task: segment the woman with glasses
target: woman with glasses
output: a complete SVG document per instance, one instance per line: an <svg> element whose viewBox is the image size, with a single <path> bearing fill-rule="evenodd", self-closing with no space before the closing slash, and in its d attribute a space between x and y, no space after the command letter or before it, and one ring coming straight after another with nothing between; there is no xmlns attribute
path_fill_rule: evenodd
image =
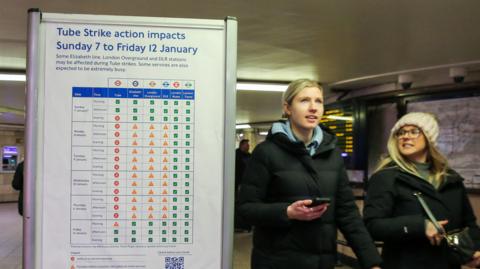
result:
<svg viewBox="0 0 480 269"><path fill-rule="evenodd" d="M480 249L480 231L460 175L449 167L446 159L438 150L436 144L439 131L438 123L432 114L417 112L413 112L405 115L395 124L391 131L387 146L389 155L380 162L377 169L368 182L368 186L364 209L364 219L368 229L374 239L384 242L382 253L384 261L383 268L429 268L444 269L460 268L460 265L451 260L447 254L448 249L442 235L446 231L469 227L479 249ZM443 231L438 231L429 220L414 193L421 192L424 199L441 226ZM466 265L474 268L480 264L480 252L478 250L472 257L472 261Z"/></svg>
<svg viewBox="0 0 480 269"><path fill-rule="evenodd" d="M240 188L239 212L249 223L254 225L251 269L333 269L336 263L337 238L337 227L341 230L355 252L363 268L374 268L382 262L370 236L363 223L350 188L343 161L336 144L336 136L319 125L324 109L322 88L317 82L306 79L292 81L283 96L283 111L288 120L274 123L265 141L256 147L247 165Z"/></svg>

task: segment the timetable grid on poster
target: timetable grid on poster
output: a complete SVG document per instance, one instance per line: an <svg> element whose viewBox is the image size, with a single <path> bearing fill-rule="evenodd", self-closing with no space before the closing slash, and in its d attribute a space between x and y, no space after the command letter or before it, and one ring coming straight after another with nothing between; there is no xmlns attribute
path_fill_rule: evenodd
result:
<svg viewBox="0 0 480 269"><path fill-rule="evenodd" d="M194 110L195 91L194 80L151 80L110 78L107 87L72 87L72 128L71 216L71 244L191 244L193 240L193 188Z"/></svg>

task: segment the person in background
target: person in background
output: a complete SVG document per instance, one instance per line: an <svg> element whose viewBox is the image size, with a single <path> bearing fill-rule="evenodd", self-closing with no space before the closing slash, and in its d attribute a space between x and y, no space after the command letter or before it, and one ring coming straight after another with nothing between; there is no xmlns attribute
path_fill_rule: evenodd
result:
<svg viewBox="0 0 480 269"><path fill-rule="evenodd" d="M337 227L342 232L357 256L362 268L380 268L381 259L373 242L364 225L355 202L340 152L336 145L336 136L319 124L324 110L323 88L316 82L306 79L292 81L283 96L283 111L288 120L274 123L265 141L256 147L248 164L240 187L239 212L247 221L255 227L253 231L253 246L251 260L251 269L289 269L293 268L310 269L332 269L336 263L336 245ZM312 206L313 197L330 198L330 203Z"/></svg>
<svg viewBox="0 0 480 269"><path fill-rule="evenodd" d="M247 165L248 160L250 159L251 155L249 151L250 147L248 139L243 139L239 142L239 146L236 150L235 167L235 205L237 209L239 188L242 178L243 174ZM235 210L235 232L248 232L251 230L251 226L245 222L241 216L239 216L237 210Z"/></svg>
<svg viewBox="0 0 480 269"><path fill-rule="evenodd" d="M24 161L23 161L18 164L14 174L14 177L12 182L12 186L15 190L19 190L18 206L18 210L19 214L23 216L23 187L24 171L23 173L24 167Z"/></svg>
<svg viewBox="0 0 480 269"><path fill-rule="evenodd" d="M388 156L379 162L379 166L369 180L363 215L367 227L374 239L385 242L382 253L384 261L384 268L428 268L445 269L460 268L460 264L455 264L448 259L446 242L443 238L441 231L437 231L434 226L429 220L420 203L413 193L420 192L436 218L446 231L462 228L469 227L478 247L480 247L479 229L460 175L448 166L447 160L438 150L436 144L439 133L438 123L432 114L417 112L413 112L405 115L397 121L391 130L387 146L388 150ZM480 264L480 253L477 250L468 266L475 267Z"/></svg>

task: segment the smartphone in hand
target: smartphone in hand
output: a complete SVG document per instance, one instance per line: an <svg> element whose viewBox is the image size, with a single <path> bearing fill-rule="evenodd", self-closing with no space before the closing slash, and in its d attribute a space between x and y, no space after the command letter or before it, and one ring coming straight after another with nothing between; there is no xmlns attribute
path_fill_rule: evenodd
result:
<svg viewBox="0 0 480 269"><path fill-rule="evenodd" d="M310 200L312 200L312 203L307 207L312 207L328 203L332 202L330 201L332 200L328 197L314 197Z"/></svg>

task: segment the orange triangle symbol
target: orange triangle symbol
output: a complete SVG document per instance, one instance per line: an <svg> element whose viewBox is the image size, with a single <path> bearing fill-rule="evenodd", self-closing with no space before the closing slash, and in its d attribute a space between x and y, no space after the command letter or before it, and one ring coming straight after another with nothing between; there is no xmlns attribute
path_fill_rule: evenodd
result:
<svg viewBox="0 0 480 269"><path fill-rule="evenodd" d="M164 125L163 129L166 130L168 130L168 125Z"/></svg>
<svg viewBox="0 0 480 269"><path fill-rule="evenodd" d="M130 185L133 186L137 186L137 183L135 181Z"/></svg>
<svg viewBox="0 0 480 269"><path fill-rule="evenodd" d="M135 156L132 160L132 162L138 162L137 158Z"/></svg>
<svg viewBox="0 0 480 269"><path fill-rule="evenodd" d="M168 168L169 167L165 166L164 165L163 170L168 170Z"/></svg>
<svg viewBox="0 0 480 269"><path fill-rule="evenodd" d="M150 172L149 178L154 178L154 175L151 173Z"/></svg>
<svg viewBox="0 0 480 269"><path fill-rule="evenodd" d="M150 149L149 154L154 154L155 153L153 149Z"/></svg>
<svg viewBox="0 0 480 269"><path fill-rule="evenodd" d="M162 209L162 211L167 211L168 210L166 206L165 205Z"/></svg>
<svg viewBox="0 0 480 269"><path fill-rule="evenodd" d="M150 138L154 138L155 137L153 133L152 132L149 136Z"/></svg>
<svg viewBox="0 0 480 269"><path fill-rule="evenodd" d="M150 146L154 146L155 145L153 141L152 140L149 144Z"/></svg>
<svg viewBox="0 0 480 269"><path fill-rule="evenodd" d="M153 198L149 198L148 202L154 202Z"/></svg>
<svg viewBox="0 0 480 269"><path fill-rule="evenodd" d="M153 190L151 190L147 193L150 195L153 195L154 194Z"/></svg>
<svg viewBox="0 0 480 269"><path fill-rule="evenodd" d="M132 168L132 170L137 170L137 167L134 165Z"/></svg>
<svg viewBox="0 0 480 269"><path fill-rule="evenodd" d="M150 181L148 186L152 187L153 185L154 187L154 183L151 181Z"/></svg>
<svg viewBox="0 0 480 269"><path fill-rule="evenodd" d="M163 162L168 162L168 159L165 157L164 156Z"/></svg>
<svg viewBox="0 0 480 269"><path fill-rule="evenodd" d="M164 148L163 154L168 154L168 151L165 149Z"/></svg>
<svg viewBox="0 0 480 269"><path fill-rule="evenodd" d="M135 124L134 123L133 129L138 129L138 126Z"/></svg>
<svg viewBox="0 0 480 269"><path fill-rule="evenodd" d="M164 183L163 182L162 186L168 186L167 182L165 180Z"/></svg>
<svg viewBox="0 0 480 269"><path fill-rule="evenodd" d="M138 177L136 173L135 172L132 176L132 178L137 178Z"/></svg>
<svg viewBox="0 0 480 269"><path fill-rule="evenodd" d="M167 202L167 199L165 198L163 198L162 202Z"/></svg>
<svg viewBox="0 0 480 269"><path fill-rule="evenodd" d="M149 168L149 170L154 170L154 167L151 165Z"/></svg>
<svg viewBox="0 0 480 269"><path fill-rule="evenodd" d="M132 154L137 154L138 153L136 149L133 149L132 152Z"/></svg>
<svg viewBox="0 0 480 269"><path fill-rule="evenodd" d="M130 201L134 202L137 202L136 198L135 197Z"/></svg>
<svg viewBox="0 0 480 269"><path fill-rule="evenodd" d="M136 140L134 140L132 144L133 146L137 146L138 144Z"/></svg>
<svg viewBox="0 0 480 269"><path fill-rule="evenodd" d="M165 214L163 214L162 218L167 218L167 215Z"/></svg>
<svg viewBox="0 0 480 269"><path fill-rule="evenodd" d="M134 211L138 210L137 209L136 206L132 206L131 210Z"/></svg>
<svg viewBox="0 0 480 269"><path fill-rule="evenodd" d="M149 162L154 162L154 159L151 157L149 160Z"/></svg>
<svg viewBox="0 0 480 269"><path fill-rule="evenodd" d="M133 190L131 194L135 195L136 194L137 194L136 190Z"/></svg>
<svg viewBox="0 0 480 269"><path fill-rule="evenodd" d="M161 193L163 194L167 194L167 191L165 190Z"/></svg>
<svg viewBox="0 0 480 269"><path fill-rule="evenodd" d="M116 227L120 226L119 225L118 222L115 222L113 226Z"/></svg>
<svg viewBox="0 0 480 269"><path fill-rule="evenodd" d="M148 218L151 219L153 219L153 215L151 213Z"/></svg>
<svg viewBox="0 0 480 269"><path fill-rule="evenodd" d="M163 176L164 179L168 178L168 176L169 175L165 174Z"/></svg>
<svg viewBox="0 0 480 269"><path fill-rule="evenodd" d="M138 137L137 133L135 133L131 136L134 138L137 138Z"/></svg>
<svg viewBox="0 0 480 269"><path fill-rule="evenodd" d="M163 138L168 138L168 134L166 132L163 136Z"/></svg>
<svg viewBox="0 0 480 269"><path fill-rule="evenodd" d="M151 130L155 129L153 124L151 125L150 125L149 129Z"/></svg>
<svg viewBox="0 0 480 269"><path fill-rule="evenodd" d="M135 214L133 214L132 217L132 219L136 219L137 218Z"/></svg>
<svg viewBox="0 0 480 269"><path fill-rule="evenodd" d="M151 206L149 206L148 209L149 211L153 211L155 209Z"/></svg>
<svg viewBox="0 0 480 269"><path fill-rule="evenodd" d="M166 140L163 144L163 146L168 146L168 142Z"/></svg>

